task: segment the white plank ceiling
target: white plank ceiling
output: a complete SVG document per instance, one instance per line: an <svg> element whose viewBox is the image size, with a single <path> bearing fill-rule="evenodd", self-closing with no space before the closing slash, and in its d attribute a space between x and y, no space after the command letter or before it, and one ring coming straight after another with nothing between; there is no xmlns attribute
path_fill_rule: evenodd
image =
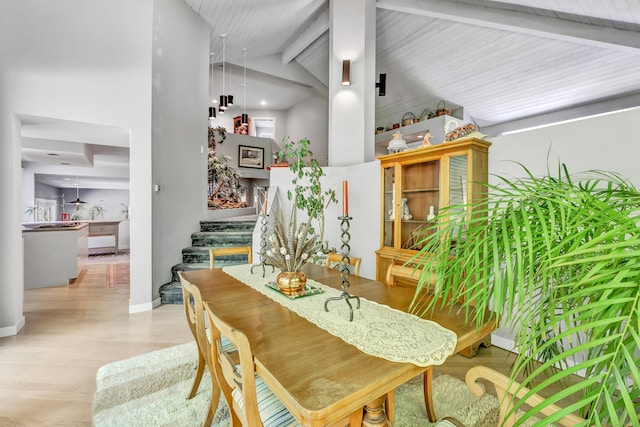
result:
<svg viewBox="0 0 640 427"><path fill-rule="evenodd" d="M387 73L387 95L376 99L376 126L400 121L406 111L418 116L426 109L435 110L442 99L449 108L461 107L482 128L595 104L605 105L608 110L640 105L640 0L455 0L377 0L376 73ZM293 58L326 87L328 82L328 62L329 42L327 10L329 2L318 0L184 0L211 25L211 38L214 62L221 62L221 33L227 33L226 61L237 59L243 47L248 47L251 56L282 55L285 63L291 51L296 52ZM257 96L261 85L259 80L250 82L252 96ZM258 101L247 101L249 106Z"/></svg>

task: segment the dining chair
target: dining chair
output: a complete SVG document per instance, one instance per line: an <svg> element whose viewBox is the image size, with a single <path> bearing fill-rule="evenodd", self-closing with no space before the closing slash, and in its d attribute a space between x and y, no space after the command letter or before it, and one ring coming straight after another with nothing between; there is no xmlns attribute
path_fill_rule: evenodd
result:
<svg viewBox="0 0 640 427"><path fill-rule="evenodd" d="M390 265L387 270L385 279L385 283L390 286L396 286L398 279L400 279L413 285L416 285L423 272L423 270L413 267L401 265ZM435 273L427 273L430 286L435 286L436 280Z"/></svg>
<svg viewBox="0 0 640 427"><path fill-rule="evenodd" d="M205 303L205 310L209 318L212 337L211 350L215 372L218 378L219 384L229 406L232 419L231 425L241 424L246 427L286 427L300 425L296 419L255 371L254 358L248 338L243 332L231 326L218 317L209 304ZM335 425L361 426L363 415L362 408ZM237 359L222 344L221 336L226 336L237 350Z"/></svg>
<svg viewBox="0 0 640 427"><path fill-rule="evenodd" d="M489 381L494 385L500 405L498 425L508 427L513 426L516 421L516 415L512 414L507 417L508 412L513 408L513 401L514 397L520 399L531 391L529 389L512 380L508 377L486 366L474 366L468 370L465 379L468 388L475 396L480 397L485 393L485 386L477 381L480 379L485 379ZM572 414L568 414L554 423L564 426L572 426L584 423L585 419ZM548 415L555 414L563 408L551 403L545 403L538 412ZM526 404L531 407L536 406L544 402L544 398L537 394L533 394L525 399Z"/></svg>
<svg viewBox="0 0 640 427"><path fill-rule="evenodd" d="M178 272L182 286L184 306L188 325L194 337L198 350L198 360L195 378L189 393L187 399L193 398L196 394L200 384L204 372L205 364L209 370L211 379L211 396L208 411L203 426L210 426L216 411L220 394L220 390L214 373L212 357L210 355L210 339L207 334L204 308L202 298L199 289L183 277L182 272ZM223 346L227 352L232 352L235 350L232 343L223 338Z"/></svg>
<svg viewBox="0 0 640 427"><path fill-rule="evenodd" d="M247 264L252 264L252 246L241 246L239 247L231 247L211 248L209 249L210 267L211 269L214 268L214 259L216 256L243 255L247 255Z"/></svg>
<svg viewBox="0 0 640 427"><path fill-rule="evenodd" d="M342 263L342 254L333 252L328 254L326 261L326 266L327 268L340 270L340 266ZM350 264L349 273L351 274L359 276L360 267L362 258L353 257L349 257L349 266Z"/></svg>

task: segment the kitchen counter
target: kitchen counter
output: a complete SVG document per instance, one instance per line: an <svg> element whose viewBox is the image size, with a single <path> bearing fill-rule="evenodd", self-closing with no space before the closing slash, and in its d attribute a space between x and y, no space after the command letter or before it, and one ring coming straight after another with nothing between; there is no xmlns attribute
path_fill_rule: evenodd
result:
<svg viewBox="0 0 640 427"><path fill-rule="evenodd" d="M86 223L71 221L61 221L59 222L44 222L24 223L22 224L23 232L40 231L46 231L57 230L61 231L68 230L78 230L89 225Z"/></svg>
<svg viewBox="0 0 640 427"><path fill-rule="evenodd" d="M26 289L65 285L73 282L82 270L88 258L88 240L89 224L77 222L48 222L46 223L24 223L22 232L23 236L24 258L24 285Z"/></svg>

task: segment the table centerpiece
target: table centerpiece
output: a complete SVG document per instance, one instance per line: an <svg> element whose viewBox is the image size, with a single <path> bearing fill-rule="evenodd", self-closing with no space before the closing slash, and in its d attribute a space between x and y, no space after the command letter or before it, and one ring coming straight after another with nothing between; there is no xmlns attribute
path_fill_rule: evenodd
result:
<svg viewBox="0 0 640 427"><path fill-rule="evenodd" d="M303 267L320 248L318 236L310 233L310 221L297 225L297 210L294 205L292 210L290 223L286 225L282 212L278 211L275 221L273 231L268 240L268 249L266 253L266 263L282 270L275 279L278 287L283 294L290 295L299 293L306 285L306 276L302 271Z"/></svg>

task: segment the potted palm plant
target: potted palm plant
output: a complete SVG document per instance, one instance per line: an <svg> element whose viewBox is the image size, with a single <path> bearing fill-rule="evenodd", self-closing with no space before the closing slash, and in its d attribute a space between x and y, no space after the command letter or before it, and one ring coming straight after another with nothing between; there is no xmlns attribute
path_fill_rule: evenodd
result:
<svg viewBox="0 0 640 427"><path fill-rule="evenodd" d="M596 171L573 177L562 164L555 176L534 177L523 165L525 178L511 179L501 178L498 185L487 185L488 199L479 204L453 206L442 210L420 243L422 247L416 258L420 265L436 271L435 298L425 298L426 278L420 280L412 306L414 312L422 315L438 305L461 302L465 318L480 324L486 321L486 309L515 331L514 342L517 353L510 377L546 397L542 406L570 397L574 403L554 415L545 417L538 425L546 425L573 411L586 419L585 425L639 425L640 371L638 364L640 339L640 191L615 173ZM537 409L525 410L520 402L514 402L514 410L523 409L518 425L533 416ZM557 392L547 388L557 382L567 384ZM452 295L450 299L436 297Z"/></svg>

